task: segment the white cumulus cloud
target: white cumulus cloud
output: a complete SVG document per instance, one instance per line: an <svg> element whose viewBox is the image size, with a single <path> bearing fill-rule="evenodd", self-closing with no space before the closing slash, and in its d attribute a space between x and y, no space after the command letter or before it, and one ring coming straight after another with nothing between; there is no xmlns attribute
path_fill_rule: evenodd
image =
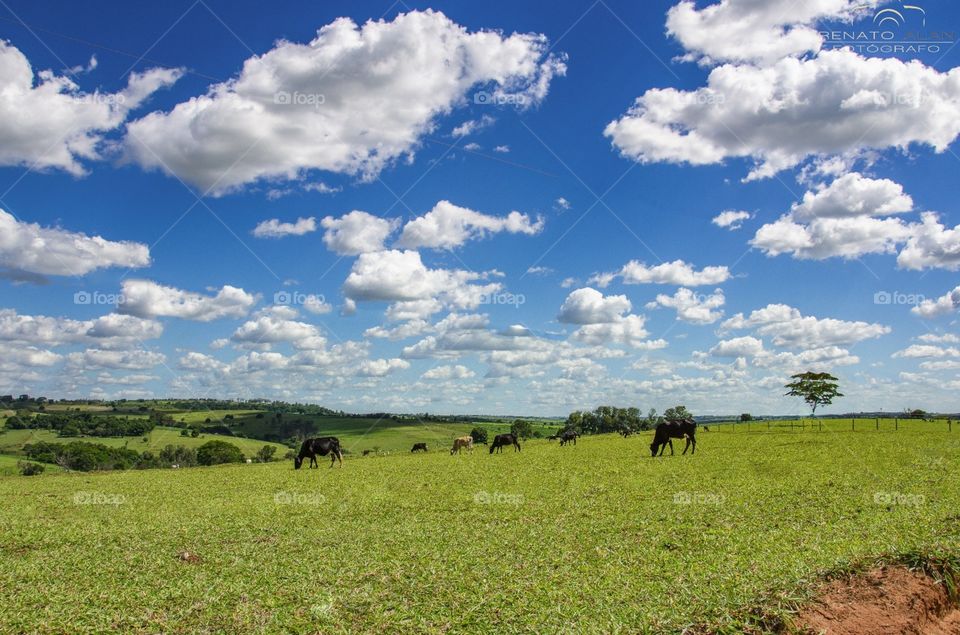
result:
<svg viewBox="0 0 960 635"><path fill-rule="evenodd" d="M145 318L160 317L173 317L204 322L225 318L243 318L259 300L259 296L246 292L241 288L225 285L213 297L159 284L151 280L137 279L128 279L123 282L122 291L123 303L118 305L118 312Z"/></svg>
<svg viewBox="0 0 960 635"><path fill-rule="evenodd" d="M101 268L122 266L134 268L147 267L151 263L148 245L127 241L111 241L98 236L92 236L59 228L50 228L20 221L0 208L0 267L16 272L26 272L43 275L65 275L79 276Z"/></svg>
<svg viewBox="0 0 960 635"><path fill-rule="evenodd" d="M279 238L292 235L297 236L304 235L316 231L316 220L312 217L302 217L291 223L282 222L278 219L271 219L260 222L255 228L252 233L255 237L262 238Z"/></svg>
<svg viewBox="0 0 960 635"><path fill-rule="evenodd" d="M344 16L319 29L315 38L306 44L280 40L270 51L247 58L237 78L210 86L205 94L181 103L168 112L154 112L129 124L125 143L128 154L144 167L164 170L217 196L260 179L295 180L315 169L372 178L391 162L415 151L424 135L434 129L439 117L464 104L471 88L483 88L524 108L545 98L552 78L565 72L563 61L549 53L546 36L531 33L506 35L493 31L470 32L438 11L427 10L403 13L391 21L371 20L360 26Z"/></svg>

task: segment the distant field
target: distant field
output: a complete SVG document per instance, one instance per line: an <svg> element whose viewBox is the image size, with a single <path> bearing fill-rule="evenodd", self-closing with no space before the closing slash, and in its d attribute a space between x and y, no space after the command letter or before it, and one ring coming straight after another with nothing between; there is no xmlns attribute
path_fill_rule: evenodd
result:
<svg viewBox="0 0 960 635"><path fill-rule="evenodd" d="M112 410L112 406L98 405L70 404L48 404L44 404L45 411L50 412L76 411L87 412L108 412Z"/></svg>
<svg viewBox="0 0 960 635"><path fill-rule="evenodd" d="M41 441L63 443L74 441L83 441L102 444L114 447L126 447L141 453L147 450L157 452L167 445L181 445L194 448L212 440L222 440L232 443L241 449L247 457L253 457L259 449L266 445L273 445L277 447L279 456L283 456L287 448L281 445L258 440L231 437L222 435L204 434L197 438L181 436L179 428L156 427L148 436L148 442L143 442L141 437L72 437L68 438L58 437L54 431L46 430L6 430L0 434L0 454L8 454L19 452L23 445Z"/></svg>
<svg viewBox="0 0 960 635"><path fill-rule="evenodd" d="M532 440L519 451L490 456L484 448L455 458L443 453L347 459L344 469L294 470L289 463L0 479L0 623L12 632L404 632L574 632L677 633L690 624L708 622L715 633L742 633L741 609L773 594L779 603L804 599L816 573L884 555L931 549L960 555L960 433L916 427L898 431L705 432L696 455L649 458L650 432L626 439L613 435L581 438L576 447Z"/></svg>
<svg viewBox="0 0 960 635"><path fill-rule="evenodd" d="M11 456L0 454L0 476L19 476L18 462L24 460L24 457ZM58 466L44 464L45 472L46 473L62 471Z"/></svg>
<svg viewBox="0 0 960 635"><path fill-rule="evenodd" d="M391 419L284 415L290 419L300 419L315 422L317 436L337 436L345 449L352 453L360 453L364 450L378 450L386 452L409 451L414 443L426 442L431 450L449 450L455 437L467 435L475 427L486 428L490 436L502 432L509 431L510 423L427 423L407 422L399 423ZM247 436L261 435L275 424L267 417L258 420L254 416L236 420L232 423ZM557 428L534 424L534 429L549 434Z"/></svg>
<svg viewBox="0 0 960 635"><path fill-rule="evenodd" d="M822 431L826 432L843 431L878 431L915 430L945 431L952 428L947 419L924 420L920 419L892 418L863 418L821 419L804 418L800 419L741 422L733 421L701 423L700 427L714 428L718 431L726 433L771 431L778 432ZM958 422L954 421L951 426L958 429Z"/></svg>
<svg viewBox="0 0 960 635"><path fill-rule="evenodd" d="M229 415L239 418L248 415L255 415L258 411L252 410L210 410L208 411L165 411L164 414L168 414L175 420L179 422L181 421L188 424L198 423L203 424L208 417L212 421L218 421Z"/></svg>

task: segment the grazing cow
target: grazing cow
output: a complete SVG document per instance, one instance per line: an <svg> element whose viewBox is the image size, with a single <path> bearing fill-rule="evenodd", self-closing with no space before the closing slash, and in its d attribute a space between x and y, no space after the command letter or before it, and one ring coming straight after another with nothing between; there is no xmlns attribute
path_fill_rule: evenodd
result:
<svg viewBox="0 0 960 635"><path fill-rule="evenodd" d="M304 458L310 458L310 468L318 467L316 456L322 456L331 455L331 469L338 460L342 469L342 453L339 440L335 437L323 437L304 440L299 453L295 460L295 469L300 469Z"/></svg>
<svg viewBox="0 0 960 635"><path fill-rule="evenodd" d="M516 435L509 433L496 435L490 448L490 453L492 454L498 450L502 453L504 446L514 445L516 451L520 451L521 448Z"/></svg>
<svg viewBox="0 0 960 635"><path fill-rule="evenodd" d="M571 442L576 445L579 434L573 430L565 430L559 435L560 441L560 445L563 446L567 443Z"/></svg>
<svg viewBox="0 0 960 635"><path fill-rule="evenodd" d="M628 427L624 426L619 429L619 433L622 437L626 438L632 435L633 434L633 430Z"/></svg>
<svg viewBox="0 0 960 635"><path fill-rule="evenodd" d="M655 457L662 454L666 446L669 445L671 450L671 456L674 452L672 442L672 438L686 438L687 442L683 454L692 447L691 454L695 454L696 444L696 439L695 437L697 425L693 419L688 419L684 421L670 422L664 422L657 425L655 431L654 439L650 447L652 456Z"/></svg>
<svg viewBox="0 0 960 635"><path fill-rule="evenodd" d="M547 440L556 440L561 438L562 434L558 432L558 433L547 437Z"/></svg>
<svg viewBox="0 0 960 635"><path fill-rule="evenodd" d="M362 456L366 456L370 455L372 451L368 449L367 450L363 450L362 455Z"/></svg>
<svg viewBox="0 0 960 635"><path fill-rule="evenodd" d="M466 449L472 452L473 448L473 440L472 436L465 436L454 439L452 448L450 453L451 455L460 453L461 449Z"/></svg>
<svg viewBox="0 0 960 635"><path fill-rule="evenodd" d="M426 443L415 443L411 449L411 453L418 452L418 451L427 452L428 450Z"/></svg>

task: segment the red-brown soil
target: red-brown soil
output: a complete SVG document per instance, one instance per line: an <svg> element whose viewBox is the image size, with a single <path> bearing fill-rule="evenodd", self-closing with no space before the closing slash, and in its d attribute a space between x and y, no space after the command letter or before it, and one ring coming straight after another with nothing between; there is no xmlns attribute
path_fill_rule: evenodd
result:
<svg viewBox="0 0 960 635"><path fill-rule="evenodd" d="M898 566L878 568L865 573L827 583L818 595L818 599L799 612L796 623L805 633L831 635L960 635L960 610L952 603L944 586L927 575Z"/></svg>

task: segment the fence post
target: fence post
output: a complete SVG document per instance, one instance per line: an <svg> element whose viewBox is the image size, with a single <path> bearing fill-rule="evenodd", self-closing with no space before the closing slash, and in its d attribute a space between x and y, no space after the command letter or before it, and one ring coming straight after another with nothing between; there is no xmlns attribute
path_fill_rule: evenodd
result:
<svg viewBox="0 0 960 635"><path fill-rule="evenodd" d="M899 419L897 418L895 418L895 430L898 430L899 428Z"/></svg>
<svg viewBox="0 0 960 635"><path fill-rule="evenodd" d="M879 418L877 418L876 421L876 429L879 430Z"/></svg>
<svg viewBox="0 0 960 635"><path fill-rule="evenodd" d="M771 428L771 424L769 420L768 421L768 432Z"/></svg>
<svg viewBox="0 0 960 635"><path fill-rule="evenodd" d="M852 431L855 431L855 419L852 419L851 422L851 427Z"/></svg>
<svg viewBox="0 0 960 635"><path fill-rule="evenodd" d="M819 421L818 431L822 432L822 420Z"/></svg>
<svg viewBox="0 0 960 635"><path fill-rule="evenodd" d="M952 432L952 420L950 419L948 419L948 432Z"/></svg>

